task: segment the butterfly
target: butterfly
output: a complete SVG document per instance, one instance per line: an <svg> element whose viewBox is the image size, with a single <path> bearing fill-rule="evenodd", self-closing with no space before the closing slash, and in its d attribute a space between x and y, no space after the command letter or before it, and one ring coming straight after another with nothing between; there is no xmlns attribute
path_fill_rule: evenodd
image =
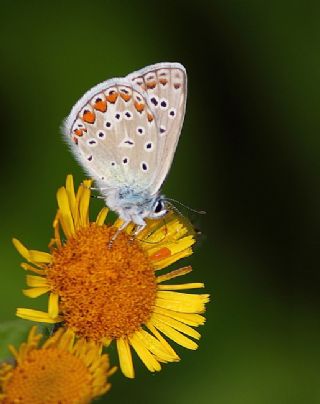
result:
<svg viewBox="0 0 320 404"><path fill-rule="evenodd" d="M146 226L145 218L160 218L167 213L168 209L165 197L160 193L160 189L170 169L180 135L186 108L187 84L186 69L179 63L158 63L141 69L121 78L112 78L97 85L84 94L74 106L63 124L64 135L75 157L89 175L94 179L98 189L107 206L118 214L123 221L122 230L132 221L137 227L136 234Z"/></svg>

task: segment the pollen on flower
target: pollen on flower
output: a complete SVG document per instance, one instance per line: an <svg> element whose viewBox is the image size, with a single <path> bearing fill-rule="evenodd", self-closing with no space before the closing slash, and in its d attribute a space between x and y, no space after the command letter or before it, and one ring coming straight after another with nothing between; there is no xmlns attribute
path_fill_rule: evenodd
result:
<svg viewBox="0 0 320 404"><path fill-rule="evenodd" d="M147 322L152 314L157 292L156 279L151 261L137 241L131 239L125 232L120 232L110 248L110 241L116 229L106 225L99 226L95 224L91 224L78 230L74 237L69 238L64 245L52 251L53 258L52 263L48 268L47 278L54 292L59 294L60 298L59 307L64 316L65 323L79 335L97 341L106 338L112 339L130 335L139 329L141 325Z"/></svg>

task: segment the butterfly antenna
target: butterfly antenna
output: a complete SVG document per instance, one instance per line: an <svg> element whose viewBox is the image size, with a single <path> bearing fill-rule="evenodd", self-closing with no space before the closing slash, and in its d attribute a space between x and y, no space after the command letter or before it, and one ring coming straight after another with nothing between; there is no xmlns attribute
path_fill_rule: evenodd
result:
<svg viewBox="0 0 320 404"><path fill-rule="evenodd" d="M184 216L180 210L167 199L169 198L166 198L167 203L168 201L169 208L170 208L176 212L179 216Z"/></svg>
<svg viewBox="0 0 320 404"><path fill-rule="evenodd" d="M174 202L185 208L190 211L194 212L198 214L203 214L201 215L208 213L205 211L201 210L197 210L190 207L186 205L175 199L171 198L165 198L165 200L171 202L169 201ZM180 211L172 204L170 202L170 206L175 210L181 215L182 215Z"/></svg>

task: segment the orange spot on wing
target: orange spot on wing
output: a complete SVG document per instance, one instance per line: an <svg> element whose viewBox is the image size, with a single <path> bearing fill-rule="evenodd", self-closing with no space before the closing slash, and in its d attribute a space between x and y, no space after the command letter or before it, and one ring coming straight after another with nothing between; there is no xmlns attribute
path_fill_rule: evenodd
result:
<svg viewBox="0 0 320 404"><path fill-rule="evenodd" d="M108 101L113 104L115 103L117 99L119 94L116 92L114 92L106 96L107 101Z"/></svg>
<svg viewBox="0 0 320 404"><path fill-rule="evenodd" d="M160 78L159 81L163 86L167 84L168 82L168 80L163 78Z"/></svg>
<svg viewBox="0 0 320 404"><path fill-rule="evenodd" d="M87 122L88 123L93 124L95 122L96 116L94 112L87 110L85 110L83 114L83 121Z"/></svg>
<svg viewBox="0 0 320 404"><path fill-rule="evenodd" d="M150 113L148 113L147 116L148 122L152 122L154 118L152 114Z"/></svg>
<svg viewBox="0 0 320 404"><path fill-rule="evenodd" d="M127 94L123 93L120 93L121 98L125 101L127 102L128 101L131 99L131 96Z"/></svg>
<svg viewBox="0 0 320 404"><path fill-rule="evenodd" d="M78 141L77 137L74 136L72 139L75 144L78 145Z"/></svg>
<svg viewBox="0 0 320 404"><path fill-rule="evenodd" d="M73 131L75 135L79 137L83 136L84 132L87 132L87 129L81 128L77 128L79 129L76 129Z"/></svg>
<svg viewBox="0 0 320 404"><path fill-rule="evenodd" d="M146 83L146 85L148 89L152 89L156 87L156 81L154 81Z"/></svg>
<svg viewBox="0 0 320 404"><path fill-rule="evenodd" d="M165 247L162 248L150 256L150 259L154 261L155 261L167 258L171 256L171 252L169 248Z"/></svg>
<svg viewBox="0 0 320 404"><path fill-rule="evenodd" d="M94 104L94 108L99 111L102 112L106 112L107 108L107 101L105 100L100 100L102 101L98 101Z"/></svg>
<svg viewBox="0 0 320 404"><path fill-rule="evenodd" d="M141 103L138 103L137 101L133 103L135 104L134 105L136 109L138 112L142 112L144 109L145 105Z"/></svg>

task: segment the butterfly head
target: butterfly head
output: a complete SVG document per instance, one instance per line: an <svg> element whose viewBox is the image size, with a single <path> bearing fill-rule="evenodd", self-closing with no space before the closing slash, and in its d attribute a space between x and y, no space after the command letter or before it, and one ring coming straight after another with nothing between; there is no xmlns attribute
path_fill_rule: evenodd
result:
<svg viewBox="0 0 320 404"><path fill-rule="evenodd" d="M163 196L158 194L154 195L150 195L149 192L139 190L129 187L124 187L119 189L108 190L105 194L103 188L101 192L104 196L105 202L112 210L116 211L124 222L132 222L138 225L144 225L145 223L144 218L156 219L162 217L168 212L167 205Z"/></svg>

